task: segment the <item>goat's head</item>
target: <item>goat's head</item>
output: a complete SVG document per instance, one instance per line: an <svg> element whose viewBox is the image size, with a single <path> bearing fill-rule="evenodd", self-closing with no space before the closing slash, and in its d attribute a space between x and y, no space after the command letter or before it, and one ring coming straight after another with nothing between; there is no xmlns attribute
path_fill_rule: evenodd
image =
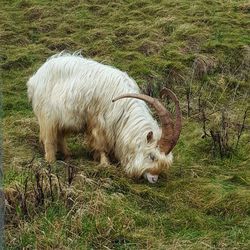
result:
<svg viewBox="0 0 250 250"><path fill-rule="evenodd" d="M160 97L168 96L172 99L175 104L176 116L175 122L172 121L171 115L163 105L156 99L146 95L140 94L125 94L118 97L113 100L114 101L124 98L134 98L138 99L143 100L149 104L154 107L160 119L162 127L161 130L161 135L159 140L156 140L152 131L149 131L146 137L146 145L139 145L139 147L136 151L136 155L134 159L131 159L130 165L133 165L133 168L138 170L138 175L143 175L150 183L154 183L158 180L158 176L161 171L165 168L170 166L172 162L172 150L178 141L181 130L181 112L178 99L174 93L170 90L166 88L163 88L160 93Z"/></svg>

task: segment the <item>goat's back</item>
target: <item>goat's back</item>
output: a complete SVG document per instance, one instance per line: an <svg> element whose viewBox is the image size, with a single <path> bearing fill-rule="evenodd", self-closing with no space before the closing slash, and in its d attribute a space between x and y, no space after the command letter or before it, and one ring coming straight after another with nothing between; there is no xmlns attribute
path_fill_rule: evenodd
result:
<svg viewBox="0 0 250 250"><path fill-rule="evenodd" d="M119 105L114 105L111 100L115 97L125 93L139 93L138 85L125 73L117 69L82 57L82 56L66 54L58 54L48 59L29 80L27 84L28 88L28 96L32 104L36 116L42 116L48 119L63 123L62 126L79 128L82 124L83 120L86 115L96 115L114 111ZM113 112L118 114L120 112Z"/></svg>

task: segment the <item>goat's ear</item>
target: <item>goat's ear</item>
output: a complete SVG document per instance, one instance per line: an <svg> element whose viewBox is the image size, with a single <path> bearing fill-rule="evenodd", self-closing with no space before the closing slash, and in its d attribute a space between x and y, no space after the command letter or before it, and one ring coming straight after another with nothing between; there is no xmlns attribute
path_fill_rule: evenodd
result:
<svg viewBox="0 0 250 250"><path fill-rule="evenodd" d="M147 142L150 143L152 141L153 137L153 133L151 130L147 135Z"/></svg>

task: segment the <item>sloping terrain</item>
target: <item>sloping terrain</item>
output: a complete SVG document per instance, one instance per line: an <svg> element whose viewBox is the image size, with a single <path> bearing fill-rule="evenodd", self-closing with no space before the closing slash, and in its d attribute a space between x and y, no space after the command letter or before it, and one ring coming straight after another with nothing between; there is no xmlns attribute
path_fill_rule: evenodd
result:
<svg viewBox="0 0 250 250"><path fill-rule="evenodd" d="M4 166L4 190L6 198L5 239L7 249L250 249L250 113L248 109L250 92L249 73L250 52L249 19L250 6L248 1L196 0L157 1L149 0L84 1L76 0L48 1L34 0L2 1L0 15L2 102L1 123L3 128ZM67 140L73 156L70 164L59 161L50 166L46 164L38 140L39 128L26 95L26 81L48 57L62 50L74 51L81 50L82 55L116 67L126 72L137 81L143 92L157 97L161 87L166 86L175 91L180 99L183 112L183 128L180 140L174 151L175 161L169 172L163 174L157 184L151 186L143 180L132 180L127 178L119 165L101 166L93 160L82 135L73 135Z"/></svg>

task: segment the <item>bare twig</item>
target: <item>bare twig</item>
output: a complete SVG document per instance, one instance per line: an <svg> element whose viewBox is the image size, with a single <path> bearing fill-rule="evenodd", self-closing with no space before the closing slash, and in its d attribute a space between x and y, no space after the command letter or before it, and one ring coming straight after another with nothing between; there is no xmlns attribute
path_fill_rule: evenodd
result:
<svg viewBox="0 0 250 250"><path fill-rule="evenodd" d="M205 138L209 136L206 131L206 122L208 119L206 117L205 108L206 104L205 106L205 101L201 103L200 99L199 102L199 109L201 112L201 118L203 125L203 133L204 133L202 137L203 138Z"/></svg>
<svg viewBox="0 0 250 250"><path fill-rule="evenodd" d="M75 176L75 174L77 171L78 167L76 165L65 163L67 162L61 161L57 161L64 164L67 168L67 174L68 184L71 185L72 181Z"/></svg>
<svg viewBox="0 0 250 250"><path fill-rule="evenodd" d="M58 183L60 194L62 193L62 188L60 180L58 174L56 174L56 175L58 182Z"/></svg>
<svg viewBox="0 0 250 250"><path fill-rule="evenodd" d="M44 196L43 187L40 183L40 173L38 172L37 171L35 175L36 181L36 187L37 191L35 191L36 195L36 199L37 205L44 205ZM42 184L43 182L43 176L41 182Z"/></svg>
<svg viewBox="0 0 250 250"><path fill-rule="evenodd" d="M30 164L28 165L32 164L35 158L35 156L34 154L31 160L30 160L28 164Z"/></svg>
<svg viewBox="0 0 250 250"><path fill-rule="evenodd" d="M189 85L189 88L186 89L186 93L187 103L187 116L190 117L191 109L190 103L191 93L191 89Z"/></svg>
<svg viewBox="0 0 250 250"><path fill-rule="evenodd" d="M219 132L218 131L214 132L213 130L210 130L211 138L212 136L214 147L214 151L216 148L216 143L219 147L219 150L221 158L223 157L222 148L221 141L221 137ZM214 153L215 155L215 150Z"/></svg>
<svg viewBox="0 0 250 250"><path fill-rule="evenodd" d="M230 148L228 144L228 135L227 126L225 110L223 109L221 112L221 138L222 152L223 156L228 154L230 150Z"/></svg>
<svg viewBox="0 0 250 250"><path fill-rule="evenodd" d="M68 183L70 186L72 182L74 177L75 171L74 166L68 165Z"/></svg>
<svg viewBox="0 0 250 250"><path fill-rule="evenodd" d="M237 149L241 136L243 131L245 127L245 120L246 122L247 113L249 109L249 107L247 107L244 113L243 120L240 128L238 132L236 145L235 148L236 149Z"/></svg>
<svg viewBox="0 0 250 250"><path fill-rule="evenodd" d="M51 176L52 178L51 171L51 167L52 166L48 165L49 170L47 174L47 175L49 179L50 194L52 202L54 201L53 191L52 184L52 180Z"/></svg>
<svg viewBox="0 0 250 250"><path fill-rule="evenodd" d="M16 186L16 190L18 191L20 198L20 203L21 203L20 205L23 216L27 217L29 215L28 213L27 204L26 199L27 201L27 191L28 181L28 177L26 177L24 184L24 192L21 192L17 185Z"/></svg>

